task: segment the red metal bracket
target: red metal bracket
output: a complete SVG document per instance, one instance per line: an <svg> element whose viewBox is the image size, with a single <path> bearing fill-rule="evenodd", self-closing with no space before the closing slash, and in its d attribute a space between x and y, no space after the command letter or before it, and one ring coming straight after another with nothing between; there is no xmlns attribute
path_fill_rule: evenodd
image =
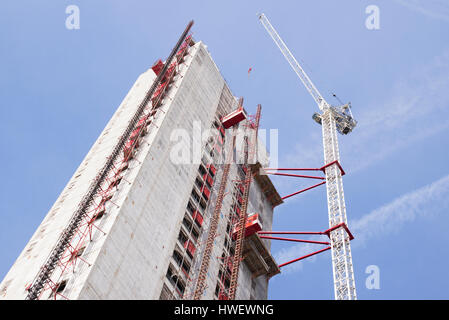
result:
<svg viewBox="0 0 449 320"><path fill-rule="evenodd" d="M323 233L326 234L330 239L330 233L335 230L341 227L343 227L348 235L351 241L352 239L353 241L354 237L345 223L341 223L337 225L331 228L330 228Z"/></svg>
<svg viewBox="0 0 449 320"><path fill-rule="evenodd" d="M312 176L302 175L291 174L279 173L266 173L272 175L284 176L295 177L306 178L315 179L324 180L327 178L323 177Z"/></svg>
<svg viewBox="0 0 449 320"><path fill-rule="evenodd" d="M270 172L271 171L322 171L325 175L325 169L335 164L337 165L341 172L342 177L345 173L338 160L334 161L329 163L325 165L320 168L266 168L264 169L267 175L274 175L291 177L304 178L312 179L325 180L323 182L319 183L307 188L302 189L294 193L285 196L280 199L284 200L293 196L304 192L319 186L326 183L326 177L314 176L306 175L290 174L286 173Z"/></svg>
<svg viewBox="0 0 449 320"><path fill-rule="evenodd" d="M330 243L329 242L325 242L308 240L298 239L284 238L268 236L260 236L260 238L276 240L288 241L297 242L308 243L317 244L330 245Z"/></svg>
<svg viewBox="0 0 449 320"><path fill-rule="evenodd" d="M260 238L266 239L286 241L306 243L317 244L328 245L328 247L311 253L281 264L279 266L280 268L290 264L307 258L328 250L331 249L330 242L297 239L268 236L265 235L281 234L290 235L327 235L330 239L330 233L335 230L339 228L344 228L344 229L348 235L350 240L354 240L354 237L345 223L341 223L322 232L307 232L285 231L260 231L256 233L260 236Z"/></svg>
<svg viewBox="0 0 449 320"><path fill-rule="evenodd" d="M345 176L345 172L342 167L338 160L329 163L319 168L264 168L265 171L322 171L324 174L326 168L336 164L340 170L343 176L344 174ZM316 178L323 178L321 177L317 177L305 176L303 177ZM269 174L277 174L275 173L266 173Z"/></svg>
<svg viewBox="0 0 449 320"><path fill-rule="evenodd" d="M342 177L344 174L345 176L345 172L340 164L338 160L336 160L334 161L329 163L320 168L319 170L323 171L324 174L326 168L331 166L335 164L337 165L341 172Z"/></svg>
<svg viewBox="0 0 449 320"><path fill-rule="evenodd" d="M327 178L323 177L306 175L291 174L274 172L266 172L267 174L272 175L284 176L302 178L324 180ZM320 168L277 168L275 169L271 168L267 168L266 171L272 171L270 170L279 171L319 171L322 169ZM291 194L285 196L280 199L284 200L293 196L304 192L319 186L326 183L326 181L322 181L324 182L319 183L307 188L305 188Z"/></svg>
<svg viewBox="0 0 449 320"><path fill-rule="evenodd" d="M300 190L296 192L283 197L280 199L284 200L295 195L299 194L314 188L324 184L327 182L325 181L322 182L307 188Z"/></svg>
<svg viewBox="0 0 449 320"><path fill-rule="evenodd" d="M307 255L305 255L296 259L289 261L285 263L279 265L280 268L290 264L304 259L315 255L328 250L332 248L330 246L323 249L319 250Z"/></svg>

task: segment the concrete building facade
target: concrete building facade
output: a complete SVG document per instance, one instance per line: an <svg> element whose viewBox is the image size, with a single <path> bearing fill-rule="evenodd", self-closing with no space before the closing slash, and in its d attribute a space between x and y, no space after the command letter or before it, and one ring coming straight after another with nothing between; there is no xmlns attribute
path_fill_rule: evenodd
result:
<svg viewBox="0 0 449 320"><path fill-rule="evenodd" d="M225 145L233 138L229 130L224 130L220 118L237 108L237 102L203 43L191 41L184 56L167 88L165 95L139 140L138 145L125 167L119 168L120 178L108 186L114 192L101 202L104 207L86 223L87 232L81 242L64 257L66 267L58 273L54 272L38 299L191 299L194 292L203 251L222 173ZM26 299L30 286L50 255L61 233L66 227L83 196L111 153L157 75L153 67L139 77L0 285L0 299ZM203 294L202 299L225 299L227 292L227 255L232 254L233 239L229 235L232 228L230 214L238 209L240 193L238 181L242 180L243 167L236 163L231 169L207 278L207 287ZM268 279L280 270L269 253L270 243L254 234L246 239L243 260L240 266L237 294L237 299L267 299ZM257 175L251 185L247 212L257 213L264 230L271 230L274 207L282 201L267 176ZM268 164L265 148L258 143L258 159L255 167ZM244 135L250 131L242 122L239 126Z"/></svg>

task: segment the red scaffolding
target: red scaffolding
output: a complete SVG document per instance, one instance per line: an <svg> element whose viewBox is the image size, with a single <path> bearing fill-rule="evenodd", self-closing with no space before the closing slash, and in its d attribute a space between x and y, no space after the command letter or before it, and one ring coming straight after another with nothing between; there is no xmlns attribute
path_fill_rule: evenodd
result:
<svg viewBox="0 0 449 320"><path fill-rule="evenodd" d="M90 264L80 256L85 247L87 236L91 241L93 227L105 234L98 226L97 222L106 212L106 203L110 202L115 205L111 199L117 190L120 183L124 179L124 172L129 168L129 161L133 158L142 138L147 132L147 128L151 123L167 91L169 85L173 80L174 75L179 71L179 66L183 61L189 46L193 44L192 37L187 35L194 21L190 21L165 64L161 65L160 59L153 68L157 77L127 129L114 149L113 154L107 159L106 164L81 202L78 211L73 216L68 226L62 233L57 244L31 285L27 287L28 294L26 299L30 300L41 299L45 290L52 290L51 297L55 299L59 296L67 300L67 297L61 294L61 288L66 286L68 280L63 278L70 268L74 269L78 260ZM189 246L189 250L195 250ZM118 156L121 152L122 157Z"/></svg>

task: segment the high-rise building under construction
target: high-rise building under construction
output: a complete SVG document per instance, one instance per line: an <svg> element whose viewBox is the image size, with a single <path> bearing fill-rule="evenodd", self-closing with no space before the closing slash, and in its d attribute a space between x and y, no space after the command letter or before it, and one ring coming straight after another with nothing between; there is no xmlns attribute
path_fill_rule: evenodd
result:
<svg viewBox="0 0 449 320"><path fill-rule="evenodd" d="M257 168L268 165L265 148L256 141L258 122L246 114L241 101L234 97L203 43L193 41L186 30L166 61L159 61L139 77L0 285L0 299L267 299L268 279L280 270L270 253L270 240L260 238L256 230L271 230L273 210L282 200L268 177L259 174ZM237 132L243 137L238 144ZM253 158L252 164L247 164L249 158Z"/></svg>

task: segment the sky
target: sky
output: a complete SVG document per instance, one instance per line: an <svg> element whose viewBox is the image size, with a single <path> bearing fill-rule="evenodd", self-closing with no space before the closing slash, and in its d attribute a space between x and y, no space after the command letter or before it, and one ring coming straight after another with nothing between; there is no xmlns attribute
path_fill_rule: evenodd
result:
<svg viewBox="0 0 449 320"><path fill-rule="evenodd" d="M257 13L264 12L322 94L332 104L338 104L332 93L345 102L351 102L358 125L348 136L339 136L341 163L346 173L343 179L349 226L355 237L351 244L358 299L447 299L449 295L448 255L449 227L449 90L449 4L446 0L246 1L171 1L169 6L162 1L114 0L29 1L18 0L0 2L0 140L2 179L0 189L0 280L4 277L136 79L158 59L167 57L189 20L194 19L193 36L206 44L214 60L235 96L243 96L247 112L254 113L259 102L262 106L261 128L278 130L279 167L321 167L323 163L321 129L311 118L317 106L258 20ZM334 299L331 254L326 252L312 258L284 267L281 273L270 280L269 299ZM326 193L323 186L289 199L275 209L273 231L325 231L328 227ZM272 252L279 264L321 248L309 245L273 241ZM310 181L275 177L274 182L282 196L310 185ZM74 4L80 9L80 29L66 29L66 7ZM379 10L379 29L367 28L366 21L370 15L365 9L374 4ZM378 287L369 286L372 266L378 270Z"/></svg>

